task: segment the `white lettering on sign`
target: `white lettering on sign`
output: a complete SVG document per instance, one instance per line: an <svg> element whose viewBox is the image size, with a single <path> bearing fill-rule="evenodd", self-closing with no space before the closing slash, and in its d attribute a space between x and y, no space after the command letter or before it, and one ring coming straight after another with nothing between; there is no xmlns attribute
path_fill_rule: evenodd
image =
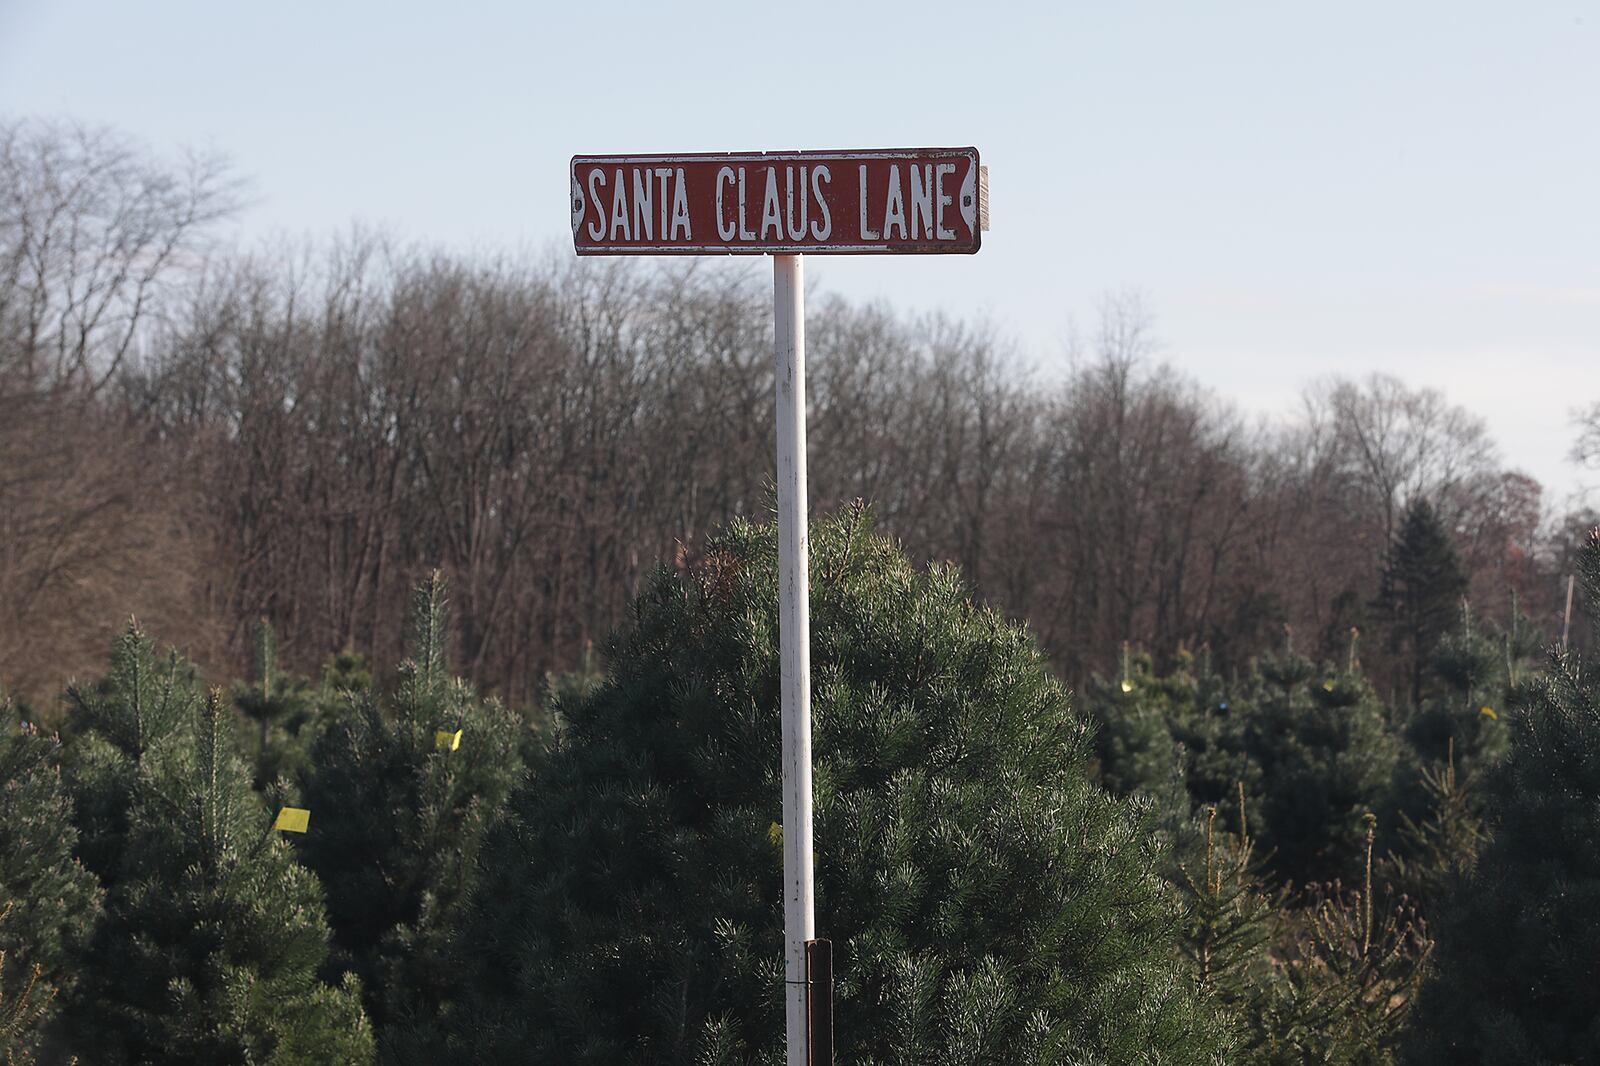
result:
<svg viewBox="0 0 1600 1066"><path fill-rule="evenodd" d="M945 179L954 175L958 168L954 163L922 164L904 164L905 177L899 164L889 167L884 202L880 208L870 201L867 165L859 166L859 236L862 241L923 240L955 241L958 235L946 222L946 209L954 205L954 195L946 192ZM907 186L909 186L909 211L907 201ZM878 222L881 228L874 228L872 222Z"/></svg>
<svg viewBox="0 0 1600 1066"><path fill-rule="evenodd" d="M892 238L894 228L898 226L900 238L905 239L907 231L899 167L892 167L889 173L889 186L882 235L885 240Z"/></svg>
<svg viewBox="0 0 1600 1066"><path fill-rule="evenodd" d="M652 172L658 180L661 227L662 236L666 236L668 225L668 212L667 197L670 179L673 172L670 167L658 167Z"/></svg>
<svg viewBox="0 0 1600 1066"><path fill-rule="evenodd" d="M799 169L800 201L799 225L795 221L795 167L786 166L785 207L786 231L789 241L799 241L805 238L807 231L809 199L807 185L807 167L802 165Z"/></svg>
<svg viewBox="0 0 1600 1066"><path fill-rule="evenodd" d="M936 176L936 229L935 234L938 240L955 240L955 231L946 228L944 224L944 209L953 203L953 198L944 193L944 180L946 176L954 173L957 168L954 164L939 163L935 166Z"/></svg>
<svg viewBox="0 0 1600 1066"><path fill-rule="evenodd" d="M738 187L739 191L738 204L738 238L742 241L752 241L756 240L756 234L748 229L746 222L746 170L742 165L738 170Z"/></svg>
<svg viewBox="0 0 1600 1066"><path fill-rule="evenodd" d="M589 236L595 240L603 240L605 236L605 228L603 212L600 207L601 195L597 186L606 183L603 171L597 169L590 173L589 184L590 201L595 205L598 218L595 222L591 222L588 227Z"/></svg>
<svg viewBox="0 0 1600 1066"><path fill-rule="evenodd" d="M688 192L683 168L662 167L615 169L609 182L605 173L597 168L588 175L589 199L595 206L596 217L587 223L587 232L593 240L650 241L658 238L664 241L693 241ZM725 167L718 171L716 189L719 234L726 240L734 236L723 205L724 184L733 180L734 171ZM609 216L605 210L602 190L610 185L611 201Z"/></svg>
<svg viewBox="0 0 1600 1066"><path fill-rule="evenodd" d="M879 233L868 226L867 166L863 163L859 167L859 233L862 240L875 241L881 239Z"/></svg>
<svg viewBox="0 0 1600 1066"><path fill-rule="evenodd" d="M980 198L975 165L930 154L903 153L899 158L760 156L709 159L702 157L609 157L581 170L575 161L572 183L572 226L579 254L620 254L632 247L641 253L704 250L749 253L781 246L810 247L814 241L832 250L899 252L965 250L967 242L975 246ZM836 189L834 167L857 167L858 189ZM848 212L850 194L858 194L856 226L832 217L835 207ZM589 242L616 245L615 249L593 249ZM960 210L963 225L958 227L954 211Z"/></svg>
<svg viewBox="0 0 1600 1066"><path fill-rule="evenodd" d="M636 169L633 173L633 221L634 231L641 239L653 239L654 223L652 208L654 188L651 171L647 169ZM666 228L663 220L663 237ZM665 210L665 199L661 203Z"/></svg>
<svg viewBox="0 0 1600 1066"><path fill-rule="evenodd" d="M820 210L821 218L812 224L812 235L817 240L827 240L832 234L831 214L820 184L826 182L830 184L832 179L830 168L826 165L819 165L814 168L812 175L812 189Z"/></svg>
<svg viewBox="0 0 1600 1066"><path fill-rule="evenodd" d="M679 239L679 229L681 224L683 240L692 240L692 237L684 172L681 167L675 170L675 180L673 201L671 235L669 239L674 240Z"/></svg>
<svg viewBox="0 0 1600 1066"><path fill-rule="evenodd" d="M765 241L769 225L778 240L783 240L783 229L781 213L781 202L779 196L776 168L770 166L766 168L766 182L760 231L760 237Z"/></svg>
<svg viewBox="0 0 1600 1066"><path fill-rule="evenodd" d="M724 184L733 185L737 182L733 168L724 165L717 172L715 186L715 205L719 238L724 241L732 241L736 234L736 223L728 219L725 209Z"/></svg>
<svg viewBox="0 0 1600 1066"><path fill-rule="evenodd" d="M826 241L833 233L831 213L824 194L824 185L832 182L831 169L825 165L814 167L789 165L779 174L776 167L766 166L759 223L751 229L752 204L746 190L757 178L744 167L720 166L714 181L714 200L718 237L724 241L754 242L774 237L798 242L808 237ZM681 228L684 239L692 239L687 195L683 172L678 170L675 178L670 237L663 228L664 239L677 240ZM737 197L727 195L731 187Z"/></svg>
<svg viewBox="0 0 1600 1066"><path fill-rule="evenodd" d="M609 239L616 240L620 237L625 240L631 239L627 206L626 187L622 169L617 168L614 177L615 181Z"/></svg>
<svg viewBox="0 0 1600 1066"><path fill-rule="evenodd" d="M933 238L933 191L932 164L925 164L920 167L914 163L910 168L910 192L911 196L910 235L912 240Z"/></svg>

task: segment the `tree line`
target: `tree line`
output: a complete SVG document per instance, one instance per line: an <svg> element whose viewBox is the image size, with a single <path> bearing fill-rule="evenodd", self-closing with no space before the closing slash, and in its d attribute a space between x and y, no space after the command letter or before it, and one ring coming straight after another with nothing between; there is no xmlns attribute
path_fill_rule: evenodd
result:
<svg viewBox="0 0 1600 1066"><path fill-rule="evenodd" d="M117 614L137 614L219 675L241 667L258 618L276 626L286 660L308 670L338 648L397 659L409 587L436 566L454 582L463 675L515 703L537 701L550 671L573 667L623 619L654 566L693 561L711 528L772 509L772 369L768 293L760 270L698 263L671 267L444 253L357 231L313 249L228 250L216 238L241 196L231 172L212 160L164 161L110 132L19 121L0 128L0 549L0 675L25 695L46 694L99 659ZM1112 299L1060 374L1030 369L995 325L907 315L823 293L808 318L810 479L818 512L861 497L915 558L956 562L983 601L1031 626L1058 671L1075 686L1113 665L1128 640L1162 658L1206 646L1221 668L1243 669L1291 626L1312 655L1337 656L1350 626L1393 631L1380 586L1408 506L1425 500L1448 533L1481 611L1506 620L1512 596L1550 637L1559 629L1562 584L1584 515L1551 526L1536 481L1506 467L1479 417L1391 377L1320 381L1281 419L1254 420L1157 356L1148 314L1132 299ZM1409 689L1419 656L1374 638L1366 662L1384 691Z"/></svg>

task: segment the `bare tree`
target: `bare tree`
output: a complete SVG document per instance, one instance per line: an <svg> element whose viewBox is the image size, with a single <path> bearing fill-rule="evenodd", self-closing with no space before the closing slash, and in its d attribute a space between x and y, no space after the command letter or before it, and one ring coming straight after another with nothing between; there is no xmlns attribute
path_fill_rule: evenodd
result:
<svg viewBox="0 0 1600 1066"><path fill-rule="evenodd" d="M162 297L204 244L209 226L231 210L236 190L221 162L200 158L169 166L109 131L43 123L0 123L0 663L21 682L62 679L77 663L100 654L99 638L116 620L99 613L107 600L147 613L182 616L197 568L179 560L200 550L188 527L172 521L168 508L186 506L185 485L165 478L161 450L127 425L128 413L109 387L128 361L142 328L162 314Z"/></svg>

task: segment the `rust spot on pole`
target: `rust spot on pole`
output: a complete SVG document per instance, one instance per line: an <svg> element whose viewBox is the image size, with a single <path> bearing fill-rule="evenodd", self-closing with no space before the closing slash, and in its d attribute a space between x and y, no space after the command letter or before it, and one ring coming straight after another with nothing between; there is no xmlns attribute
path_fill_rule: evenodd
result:
<svg viewBox="0 0 1600 1066"><path fill-rule="evenodd" d="M806 942L808 1066L834 1066L833 1004L833 973L831 941L826 939L813 939Z"/></svg>

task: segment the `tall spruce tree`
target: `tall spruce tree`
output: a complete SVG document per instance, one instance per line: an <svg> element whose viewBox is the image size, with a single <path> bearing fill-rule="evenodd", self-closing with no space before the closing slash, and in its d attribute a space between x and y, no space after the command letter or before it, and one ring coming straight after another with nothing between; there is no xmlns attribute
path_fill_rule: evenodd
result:
<svg viewBox="0 0 1600 1066"><path fill-rule="evenodd" d="M1423 989L1407 1061L1418 1066L1516 1063L1537 1066L1600 1064L1600 878L1600 676L1577 656L1554 652L1547 675L1529 690L1527 702L1510 716L1510 752L1488 781L1491 838L1481 854L1472 880L1457 884L1436 924L1439 956L1435 976ZM1579 564L1591 606L1600 609L1600 531L1594 532L1583 549Z"/></svg>
<svg viewBox="0 0 1600 1066"><path fill-rule="evenodd" d="M77 971L76 960L89 938L101 907L101 892L92 874L72 857L76 836L71 820L71 805L54 762L57 740L40 736L31 725L14 723L9 706L0 699L0 713L8 720L0 737L0 1056L21 1058L35 1049L55 1014L59 994L72 991Z"/></svg>
<svg viewBox="0 0 1600 1066"><path fill-rule="evenodd" d="M418 586L413 597L411 646L393 695L381 698L370 689L348 688L313 745L302 788L307 806L316 812L318 832L302 838L300 853L325 884L336 949L329 963L333 972L348 969L361 977L385 1057L417 1050L409 1045L426 1042L426 1022L450 994L455 979L443 945L456 931L462 905L474 882L479 848L486 828L503 807L522 765L518 746L524 723L497 701L479 699L469 686L451 675L448 598L444 578L436 573Z"/></svg>
<svg viewBox="0 0 1600 1066"><path fill-rule="evenodd" d="M1091 739L1028 633L973 605L956 573L941 567L918 572L893 544L875 535L865 510L854 509L811 530L817 929L835 942L838 1039L843 1060L874 1064L1205 1063L1228 1060L1222 1010L1197 994L1179 959L1176 899L1162 880L1149 809L1107 796L1087 776ZM456 1062L734 1065L781 1062L783 1025L778 622L775 530L739 521L711 541L700 566L657 574L610 651L608 679L590 696L562 706L549 762L513 795L508 821L492 834L474 920L464 941L478 964L471 993L457 1008Z"/></svg>
<svg viewBox="0 0 1600 1066"><path fill-rule="evenodd" d="M1449 533L1428 501L1419 498L1409 506L1382 569L1377 606L1388 621L1391 650L1399 656L1412 706L1420 705L1435 653L1456 620L1459 603L1468 586Z"/></svg>
<svg viewBox="0 0 1600 1066"><path fill-rule="evenodd" d="M131 624L115 643L109 675L91 689L70 690L71 711L83 729L70 782L80 834L80 855L107 887L106 914L83 961L81 980L65 1008L72 1049L94 1064L277 1064L365 1063L372 1057L372 1038L353 979L329 987L316 974L329 949L320 888L273 829L274 813L254 790L233 745L232 714L217 691L203 697L175 655L159 661L146 637Z"/></svg>

